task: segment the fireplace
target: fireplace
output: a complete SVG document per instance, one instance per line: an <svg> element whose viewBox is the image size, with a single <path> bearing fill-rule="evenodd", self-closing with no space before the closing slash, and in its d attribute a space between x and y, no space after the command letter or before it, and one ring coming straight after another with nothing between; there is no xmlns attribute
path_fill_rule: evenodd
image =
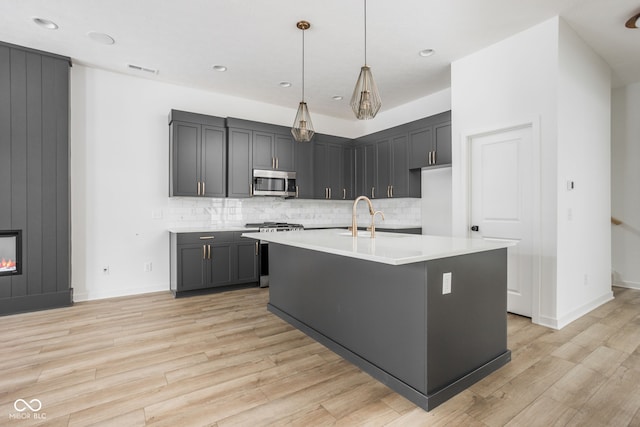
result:
<svg viewBox="0 0 640 427"><path fill-rule="evenodd" d="M21 230L0 230L0 276L15 275L22 274L22 234Z"/></svg>

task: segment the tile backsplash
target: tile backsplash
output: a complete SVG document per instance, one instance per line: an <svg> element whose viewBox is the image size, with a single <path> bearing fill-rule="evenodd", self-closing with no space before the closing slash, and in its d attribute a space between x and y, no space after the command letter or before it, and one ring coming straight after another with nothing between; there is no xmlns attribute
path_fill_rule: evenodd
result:
<svg viewBox="0 0 640 427"><path fill-rule="evenodd" d="M185 198L176 197L169 198L164 217L169 228L188 227L232 227L243 226L247 223L257 223L268 221L300 223L309 228L316 226L345 226L350 224L353 201L306 200L259 197L244 199L233 199L229 198L211 199ZM373 206L384 213L385 221L381 221L379 217L375 219L380 227L402 225L419 227L421 220L421 198L403 198L401 199L373 199ZM365 201L358 204L358 224L368 224L370 220Z"/></svg>

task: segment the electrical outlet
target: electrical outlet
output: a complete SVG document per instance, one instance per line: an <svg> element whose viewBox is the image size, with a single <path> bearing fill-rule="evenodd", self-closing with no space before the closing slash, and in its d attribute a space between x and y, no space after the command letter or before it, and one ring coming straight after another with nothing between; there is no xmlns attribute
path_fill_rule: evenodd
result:
<svg viewBox="0 0 640 427"><path fill-rule="evenodd" d="M148 262L144 264L144 271L147 272L151 272L152 270L152 263L150 262Z"/></svg>
<svg viewBox="0 0 640 427"><path fill-rule="evenodd" d="M452 273L450 272L446 272L448 273L443 273L442 288L442 293L443 295L452 293L451 292L451 285Z"/></svg>
<svg viewBox="0 0 640 427"><path fill-rule="evenodd" d="M108 275L110 271L110 267L107 265L102 268L102 271L104 275Z"/></svg>

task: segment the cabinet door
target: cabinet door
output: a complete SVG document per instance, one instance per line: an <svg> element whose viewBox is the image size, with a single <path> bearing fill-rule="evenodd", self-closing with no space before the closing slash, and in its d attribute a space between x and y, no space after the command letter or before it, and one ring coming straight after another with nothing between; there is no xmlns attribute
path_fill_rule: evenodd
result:
<svg viewBox="0 0 640 427"><path fill-rule="evenodd" d="M451 123L449 122L434 126L434 141L433 148L435 151L435 165L446 165L452 163L451 148Z"/></svg>
<svg viewBox="0 0 640 427"><path fill-rule="evenodd" d="M392 181L391 174L392 153L391 152L391 140L389 139L378 141L377 146L377 181L379 188L376 188L375 197L378 198L386 198L390 197L390 189Z"/></svg>
<svg viewBox="0 0 640 427"><path fill-rule="evenodd" d="M201 172L200 167L200 155L201 126L196 124L184 122L174 121L171 126L171 142L172 148L171 159L172 163L171 168L172 176L170 192L170 196L198 196L198 184Z"/></svg>
<svg viewBox="0 0 640 427"><path fill-rule="evenodd" d="M328 181L327 177L328 169L327 146L325 143L317 142L313 144L313 159L314 181L314 199L326 199L328 196Z"/></svg>
<svg viewBox="0 0 640 427"><path fill-rule="evenodd" d="M341 198L347 200L351 200L355 198L354 194L355 168L355 147L348 147L344 149L343 164L343 181Z"/></svg>
<svg viewBox="0 0 640 427"><path fill-rule="evenodd" d="M252 157L252 132L247 130L229 128L229 160L228 165L229 169L228 178L228 197L235 197L242 198L251 196L251 180L252 171L251 167Z"/></svg>
<svg viewBox="0 0 640 427"><path fill-rule="evenodd" d="M297 193L297 197L303 199L314 199L314 144L304 143L300 143L295 148L295 153L296 161L294 170L296 171Z"/></svg>
<svg viewBox="0 0 640 427"><path fill-rule="evenodd" d="M411 132L409 135L409 169L415 169L429 166L429 160L430 158L429 153L432 149L432 131L430 127Z"/></svg>
<svg viewBox="0 0 640 427"><path fill-rule="evenodd" d="M354 178L355 176L354 198L362 195L366 195L365 184L365 169L366 147L361 145L355 148L355 165Z"/></svg>
<svg viewBox="0 0 640 427"><path fill-rule="evenodd" d="M409 159L408 154L408 140L407 135L403 135L391 138L391 183L392 187L390 191L392 197L409 197L409 170L408 163Z"/></svg>
<svg viewBox="0 0 640 427"><path fill-rule="evenodd" d="M208 287L205 277L205 271L203 267L206 256L206 245L200 244L186 244L177 246L177 291L183 291L201 289Z"/></svg>
<svg viewBox="0 0 640 427"><path fill-rule="evenodd" d="M295 148L297 148L292 137L287 135L281 135L275 134L275 141L274 145L275 151L274 155L276 159L276 168L283 171L295 171ZM300 146L304 144L309 145L308 143L300 143Z"/></svg>
<svg viewBox="0 0 640 427"><path fill-rule="evenodd" d="M226 133L224 129L215 127L206 126L202 126L201 164L202 168L201 179L203 187L204 196L209 197L226 197L226 178L227 174L226 167Z"/></svg>
<svg viewBox="0 0 640 427"><path fill-rule="evenodd" d="M266 169L268 170L275 169L275 157L273 152L274 136L273 134L254 131L253 134L253 169Z"/></svg>
<svg viewBox="0 0 640 427"><path fill-rule="evenodd" d="M259 242L251 239L241 238L239 242L235 244L237 261L236 276L233 280L238 283L244 283L259 282Z"/></svg>
<svg viewBox="0 0 640 427"><path fill-rule="evenodd" d="M233 259L232 250L235 244L231 243L207 244L207 259L205 263L207 271L208 287L212 287L229 285L233 283L233 278L232 274L233 270Z"/></svg>
<svg viewBox="0 0 640 427"><path fill-rule="evenodd" d="M327 146L327 184L329 196L330 199L339 200L343 198L343 164L343 146L339 145L329 144Z"/></svg>
<svg viewBox="0 0 640 427"><path fill-rule="evenodd" d="M378 162L377 153L377 148L376 144L370 144L365 146L365 172L364 170L365 177L364 182L365 186L364 191L364 195L373 198L378 197L379 193L377 178L377 166Z"/></svg>

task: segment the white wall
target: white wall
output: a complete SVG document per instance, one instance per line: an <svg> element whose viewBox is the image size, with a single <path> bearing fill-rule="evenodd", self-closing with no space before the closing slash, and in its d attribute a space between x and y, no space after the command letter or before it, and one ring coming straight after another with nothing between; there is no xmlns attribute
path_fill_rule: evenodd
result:
<svg viewBox="0 0 640 427"><path fill-rule="evenodd" d="M70 146L72 254L72 283L75 301L142 293L169 289L168 242L167 228L183 225L216 225L233 222L239 224L263 220L285 210L290 211L283 217L311 224L349 224L351 212L349 205L342 202L292 201L283 202L263 199L249 201L168 199L168 113L172 108L224 117L234 117L288 126L295 115L295 110L170 84L75 65L71 70L71 123ZM405 199L401 201L378 201L376 206L384 210L388 225L405 221L413 226L420 223L420 199ZM314 114L313 118L317 131L347 137L354 137L363 134L363 122L342 120ZM151 262L152 272L144 272L144 264ZM109 265L109 274L103 274L102 268Z"/></svg>
<svg viewBox="0 0 640 427"><path fill-rule="evenodd" d="M467 236L468 190L468 176L465 143L468 135L529 123L533 124L537 162L541 166L533 180L539 192L536 216L540 219L536 225L535 249L540 256L539 281L534 292L533 321L559 328L603 301L601 292L608 284L600 282L602 273L608 266L608 259L594 259L592 252L584 259L585 251L574 252L579 248L566 233L559 234L559 202L565 210L566 195L559 196L559 189L564 188L565 174L582 177L592 174L588 182L599 179L608 182L607 167L593 168L594 157L601 154L608 141L605 134L608 130L602 87L611 83L603 73L603 63L576 37L568 26L555 17L452 64L452 150L453 234ZM609 205L607 194L599 186L588 203L585 198L575 201L578 215L583 215L580 225L587 226L583 231L595 229L593 244L607 247L606 234L600 222L602 211L592 215L588 212L587 203ZM568 139L574 130L581 135L590 131L596 135L588 140L599 145L569 160L571 156L577 155ZM597 68L595 72L587 72L595 88L572 84L570 76L578 65ZM583 282L565 281L585 272L590 275L594 292L585 292ZM605 116L591 122L575 120L567 113L574 110L578 118L598 114ZM575 310L570 298L575 298L582 311ZM558 149L566 144L566 150L560 153ZM610 287L604 298L611 298ZM572 55L561 61L559 57ZM589 262L598 266L587 266Z"/></svg>
<svg viewBox="0 0 640 427"><path fill-rule="evenodd" d="M611 72L608 66L573 30L568 24L560 19L559 49L558 110L558 187L557 320L559 325L564 325L606 301L611 300L611 184L610 150L611 144ZM574 181L575 190L567 190L566 181Z"/></svg>
<svg viewBox="0 0 640 427"><path fill-rule="evenodd" d="M640 289L640 230L640 198L638 194L638 184L640 180L640 147L638 135L640 134L640 83L636 83L627 86L615 89L612 95L612 147L611 154L612 180L611 184L612 198L612 216L623 221L622 225L612 227L612 262L614 281L617 285L631 288Z"/></svg>

